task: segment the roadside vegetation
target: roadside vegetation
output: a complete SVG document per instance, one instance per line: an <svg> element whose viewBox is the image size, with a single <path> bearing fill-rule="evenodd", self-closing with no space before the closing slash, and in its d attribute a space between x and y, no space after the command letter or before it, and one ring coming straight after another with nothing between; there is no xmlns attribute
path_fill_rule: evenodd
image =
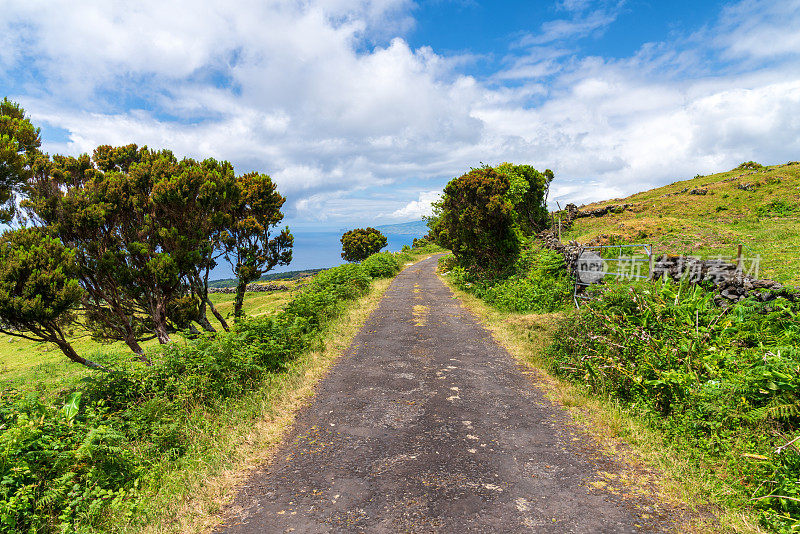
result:
<svg viewBox="0 0 800 534"><path fill-rule="evenodd" d="M505 212L509 234L518 236L512 247L502 242L489 253L505 259L488 270L466 247L455 245L454 255L440 260L440 270L454 287L474 297L475 307L496 310L483 315L530 363L563 381L556 390L571 391L567 403L588 406L614 420L619 436L631 443L640 456L678 482L680 499L699 511L693 525L701 530L796 532L800 525L800 302L783 296L765 303L754 297L722 307L714 303L714 287L668 281L606 282L590 289L592 299L576 311L572 302L572 284L564 268L564 256L543 247L534 236L515 231L515 214ZM748 232L752 246L786 248L797 239L798 220L791 207L797 205L799 166L757 167L751 162L729 173L695 179L720 192L700 194L691 206L678 197L687 185L682 183L623 199L641 202L619 213L577 220L566 237L616 244L646 238L664 248L683 239L704 239L689 232L704 232L712 225L728 239L702 246L694 242L683 251L718 253L724 245L729 256L738 235ZM737 175L756 172L762 184L742 193L768 196L733 200L727 210L708 205L711 199L724 206L723 189L736 187ZM767 262L767 270L791 280L797 275L790 270L798 255L781 266ZM696 220L736 210L746 221L705 219L704 226L693 226ZM649 223L678 225L684 233L655 234ZM455 189L448 185L442 205L446 212ZM795 232L786 244L781 231ZM449 216L440 212L433 228ZM718 519L703 522L709 511ZM609 239L610 230L625 231ZM595 428L608 425L595 419Z"/></svg>
<svg viewBox="0 0 800 534"><path fill-rule="evenodd" d="M263 413L272 409L270 402L306 384L301 378L310 368L309 354L319 351L333 333L328 328L368 294L375 281L392 277L407 263L436 248L430 246L395 254L383 253L360 264L350 264L322 271L284 305L260 316L244 318L230 330L153 348L147 354L152 365L144 366L124 354L110 352L100 361L113 372L95 371L44 396L32 391L5 389L0 397L0 527L7 532L80 532L137 530L159 522L165 530L180 531L174 519L163 514L178 514L175 502L188 490L180 488L210 461L217 470L225 468L227 459L215 450L234 424L254 424ZM197 489L196 481L185 487Z"/></svg>

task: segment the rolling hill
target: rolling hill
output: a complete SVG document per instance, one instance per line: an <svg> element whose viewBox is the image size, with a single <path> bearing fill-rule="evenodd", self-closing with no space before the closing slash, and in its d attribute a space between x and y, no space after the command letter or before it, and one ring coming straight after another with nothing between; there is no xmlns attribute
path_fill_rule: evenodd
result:
<svg viewBox="0 0 800 534"><path fill-rule="evenodd" d="M743 244L743 255L748 259L760 258L760 276L800 287L800 161L780 165L762 166L753 162L747 162L730 171L690 179L629 196L580 206L582 212L613 205L619 206L628 205L622 210L617 209L601 216L576 219L571 228L562 235L562 239L597 244L653 243L656 254L684 254L707 258L736 256L737 244Z"/></svg>

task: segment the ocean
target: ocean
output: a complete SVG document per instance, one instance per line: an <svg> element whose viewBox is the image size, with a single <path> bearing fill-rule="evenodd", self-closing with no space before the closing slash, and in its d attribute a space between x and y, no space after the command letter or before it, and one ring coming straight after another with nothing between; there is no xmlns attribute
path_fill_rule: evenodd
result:
<svg viewBox="0 0 800 534"><path fill-rule="evenodd" d="M341 257L342 249L340 239L344 231L337 230L325 231L313 231L291 230L294 237L293 257L291 264L287 266L279 266L269 272L274 273L289 271L331 267L346 263ZM383 231L382 233L387 237L388 245L383 251L400 251L404 245L411 246L414 238L424 234L400 233L394 233ZM222 257L218 265L211 273L210 280L216 280L233 278L232 268Z"/></svg>

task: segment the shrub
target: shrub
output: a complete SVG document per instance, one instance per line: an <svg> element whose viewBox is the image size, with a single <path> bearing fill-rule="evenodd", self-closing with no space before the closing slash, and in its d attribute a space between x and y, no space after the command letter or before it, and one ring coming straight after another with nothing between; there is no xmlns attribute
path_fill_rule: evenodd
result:
<svg viewBox="0 0 800 534"><path fill-rule="evenodd" d="M782 217L788 217L800 214L800 204L790 202L783 200L773 200L772 202L758 207L756 211L759 217L773 216Z"/></svg>
<svg viewBox="0 0 800 534"><path fill-rule="evenodd" d="M475 295L499 310L525 313L529 312L546 313L556 311L563 308L568 301L571 294L572 286L564 267L563 256L547 249L534 247L524 251L513 267L513 274L507 277L503 276L483 278L461 267L455 266L451 268L451 278L456 286Z"/></svg>
<svg viewBox="0 0 800 534"><path fill-rule="evenodd" d="M374 279L381 278L385 278L393 276L399 272L402 266L396 255L388 252L385 252L372 255L362 262L361 266L368 275Z"/></svg>
<svg viewBox="0 0 800 534"><path fill-rule="evenodd" d="M762 169L763 165L753 161L748 161L740 164L737 168L739 170L755 170Z"/></svg>
<svg viewBox="0 0 800 534"><path fill-rule="evenodd" d="M441 208L441 215L436 223L435 230L437 243L452 250L460 265L469 268L481 267L495 272L514 260L520 249L520 236L516 223L516 216L513 205L506 197L510 184L508 176L486 167L473 170L449 182L445 188Z"/></svg>
<svg viewBox="0 0 800 534"><path fill-rule="evenodd" d="M548 222L547 198L550 184L554 177L554 173L548 168L542 173L529 165L516 165L509 163L504 163L496 167L496 170L508 176L510 181L510 188L507 196L513 205L517 215L517 223L524 234L529 236L546 227Z"/></svg>
<svg viewBox="0 0 800 534"><path fill-rule="evenodd" d="M611 396L643 415L669 438L704 463L725 463L724 470L740 482L739 504L753 497L766 497L755 504L763 509L762 520L777 530L800 520L800 508L792 501L768 495L797 496L800 465L797 452L790 449L776 453L797 431L800 421L800 332L796 319L800 305L781 298L765 303L748 299L724 309L713 304L713 293L701 287L664 281L626 285L613 283L592 290L597 297L566 318L547 353L552 371L585 386L591 392Z"/></svg>

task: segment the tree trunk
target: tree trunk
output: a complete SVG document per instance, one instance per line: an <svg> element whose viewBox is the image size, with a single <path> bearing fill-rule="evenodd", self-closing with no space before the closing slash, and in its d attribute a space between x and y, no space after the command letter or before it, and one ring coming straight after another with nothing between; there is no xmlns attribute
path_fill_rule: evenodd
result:
<svg viewBox="0 0 800 534"><path fill-rule="evenodd" d="M128 324L125 330L125 337L124 342L132 351L136 356L134 359L142 362L149 366L153 364L145 354L134 334L130 324Z"/></svg>
<svg viewBox="0 0 800 534"><path fill-rule="evenodd" d="M235 299L234 312L234 320L237 321L240 319L243 313L243 301L246 289L247 283L246 281L240 278L237 284Z"/></svg>
<svg viewBox="0 0 800 534"><path fill-rule="evenodd" d="M166 311L164 301L151 305L154 332L158 339L160 344L165 344L172 343L168 333Z"/></svg>
<svg viewBox="0 0 800 534"><path fill-rule="evenodd" d="M210 323L212 322L208 320L208 316L206 314L206 307L205 303L200 305L200 313L197 319L197 323L207 332L211 332L216 333L217 329Z"/></svg>
<svg viewBox="0 0 800 534"><path fill-rule="evenodd" d="M108 369L77 354L75 350L67 340L55 339L51 341L56 344L67 357L74 362L78 363L90 368L104 371L108 371Z"/></svg>
<svg viewBox="0 0 800 534"><path fill-rule="evenodd" d="M207 311L206 302L201 295L200 300L201 300L198 314L196 321L205 331L209 332L216 333L216 330L210 322L207 317Z"/></svg>
<svg viewBox="0 0 800 534"><path fill-rule="evenodd" d="M219 311L218 311L210 300L208 300L207 303L213 314L217 319L220 323L225 331L229 331L230 330L229 326L224 318Z"/></svg>
<svg viewBox="0 0 800 534"><path fill-rule="evenodd" d="M144 356L144 352L142 348L132 334L129 334L124 341L127 346L138 356Z"/></svg>

